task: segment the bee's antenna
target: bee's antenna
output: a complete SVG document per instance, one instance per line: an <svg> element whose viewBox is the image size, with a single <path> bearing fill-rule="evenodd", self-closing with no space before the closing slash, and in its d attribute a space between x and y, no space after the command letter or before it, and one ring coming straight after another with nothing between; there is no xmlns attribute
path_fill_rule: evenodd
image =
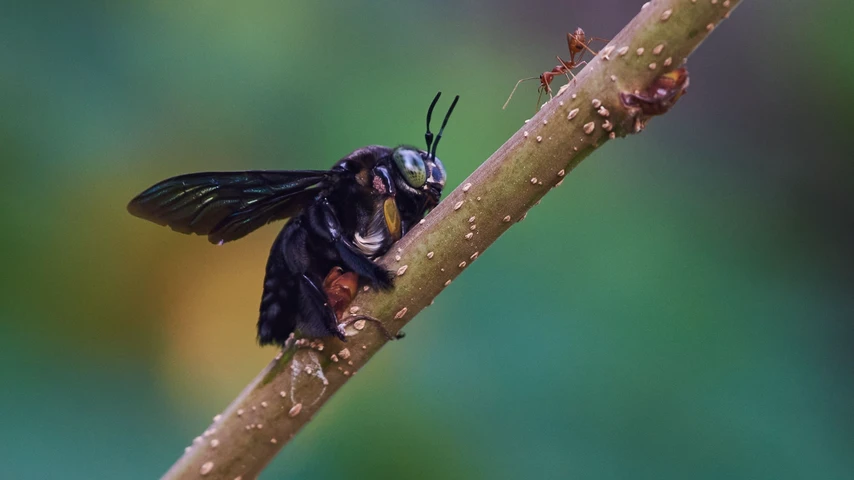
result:
<svg viewBox="0 0 854 480"><path fill-rule="evenodd" d="M435 106L441 95L441 92L438 92L434 98L428 110L426 121L426 129L425 138L427 145L427 149L428 153L431 151L433 143L433 134L430 130L430 126L432 113Z"/></svg>
<svg viewBox="0 0 854 480"><path fill-rule="evenodd" d="M432 145L432 152L428 152L430 159L435 159L436 155L436 150L439 142L442 137L443 132L446 125L459 99L459 95L457 95L453 101L444 119L439 132L436 137L435 141ZM436 98L438 100L438 94Z"/></svg>

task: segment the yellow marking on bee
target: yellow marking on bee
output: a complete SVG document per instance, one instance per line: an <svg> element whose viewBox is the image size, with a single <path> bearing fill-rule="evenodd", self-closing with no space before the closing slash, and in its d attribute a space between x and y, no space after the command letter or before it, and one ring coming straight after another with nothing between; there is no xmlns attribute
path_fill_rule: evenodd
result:
<svg viewBox="0 0 854 480"><path fill-rule="evenodd" d="M383 209L386 223L388 230L395 242L401 238L401 222L398 209L397 209L396 204L393 198L387 198L384 202Z"/></svg>

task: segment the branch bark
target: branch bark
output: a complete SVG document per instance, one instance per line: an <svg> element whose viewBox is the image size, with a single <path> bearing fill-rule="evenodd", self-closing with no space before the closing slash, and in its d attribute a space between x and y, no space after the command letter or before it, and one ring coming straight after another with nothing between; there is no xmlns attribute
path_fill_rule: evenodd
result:
<svg viewBox="0 0 854 480"><path fill-rule="evenodd" d="M401 329L506 230L516 222L585 157L608 140L640 131L650 116L666 112L687 86L687 73L680 67L690 54L741 0L653 0L581 71L573 81L519 130L380 261L397 275L395 288L391 293L360 292L351 306L351 314L366 315L381 319L391 333ZM209 478L233 480L255 478L280 449L314 416L321 406L387 342L387 337L371 322L358 321L347 328L348 342L344 343L332 338L312 341L284 350L253 380L203 434L199 436L163 478L168 479Z"/></svg>

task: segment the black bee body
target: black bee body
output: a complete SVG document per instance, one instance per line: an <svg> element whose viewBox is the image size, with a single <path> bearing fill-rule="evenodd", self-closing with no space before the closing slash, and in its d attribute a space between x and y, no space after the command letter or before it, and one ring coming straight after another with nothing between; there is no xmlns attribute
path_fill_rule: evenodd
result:
<svg viewBox="0 0 854 480"><path fill-rule="evenodd" d="M360 148L339 161L328 171L261 171L197 173L170 178L151 187L132 200L128 206L130 213L181 232L207 235L210 242L218 244L237 239L274 220L290 218L274 242L268 259L258 322L258 339L261 344L284 344L293 331L309 337L334 336L345 339L324 282L332 270L349 271L380 289L392 288L392 277L373 260L385 253L431 209L437 205L445 182L445 169L434 153L443 130L434 141L429 129L430 117L438 95L428 111L427 151L408 146L391 147L371 146ZM443 129L456 103L455 99L442 125Z"/></svg>
<svg viewBox="0 0 854 480"><path fill-rule="evenodd" d="M390 175L394 171L393 160L395 152L415 152L426 162L428 153L411 147L392 148L379 146L370 146L355 151L337 163L331 170L329 184L294 218L283 228L272 247L268 261L258 324L258 336L261 343L282 343L296 327L304 335L314 337L334 335L344 338L336 318L321 287L324 278L336 266L355 273L378 288L385 289L392 287L390 273L372 261L388 251L392 244L421 219L438 201L444 181L444 172L438 159L432 159L430 188L424 191L412 189L400 175Z"/></svg>

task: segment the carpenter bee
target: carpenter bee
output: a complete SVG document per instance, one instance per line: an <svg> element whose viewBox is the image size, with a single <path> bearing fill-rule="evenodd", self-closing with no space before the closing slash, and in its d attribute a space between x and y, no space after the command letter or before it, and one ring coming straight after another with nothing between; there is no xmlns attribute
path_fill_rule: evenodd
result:
<svg viewBox="0 0 854 480"><path fill-rule="evenodd" d="M392 274L374 262L438 204L446 178L445 168L435 154L444 129L459 97L455 97L435 138L430 130L431 115L440 95L439 91L427 111L426 151L405 144L397 147L368 146L356 150L340 160L329 170L211 172L187 174L166 179L145 190L129 203L128 210L131 214L185 234L207 235L209 241L217 245L236 240L273 221L289 218L274 242L267 263L257 329L258 343L283 345L293 331L309 337L335 336L344 340L343 328L338 324L338 316L355 293L360 278L380 289L392 289Z"/></svg>

